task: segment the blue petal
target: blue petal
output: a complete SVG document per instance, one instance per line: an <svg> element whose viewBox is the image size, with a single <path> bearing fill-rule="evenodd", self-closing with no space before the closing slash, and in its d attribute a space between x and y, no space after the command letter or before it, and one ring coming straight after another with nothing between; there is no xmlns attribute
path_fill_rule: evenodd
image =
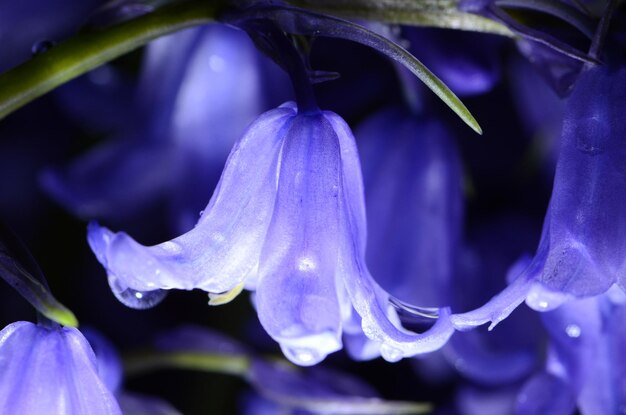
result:
<svg viewBox="0 0 626 415"><path fill-rule="evenodd" d="M110 278L121 285L139 291L149 291L157 289L191 289L198 288L214 293L230 291L255 272L258 265L261 250L274 206L279 151L281 147L284 126L296 114L292 108L282 107L264 114L251 126L232 151L217 189L195 228L175 239L150 247L142 246L124 233L116 234L95 224L89 227L88 238L91 247L99 260L106 268ZM253 287L256 281L252 278L245 283Z"/></svg>
<svg viewBox="0 0 626 415"><path fill-rule="evenodd" d="M320 114L300 115L294 118L285 134L281 155L278 190L272 219L261 256L256 300L260 321L270 336L280 343L285 355L296 363L304 365L316 364L328 354L341 348L341 318L337 296L335 272L337 262L339 231L338 214L341 173L339 143L331 124Z"/></svg>

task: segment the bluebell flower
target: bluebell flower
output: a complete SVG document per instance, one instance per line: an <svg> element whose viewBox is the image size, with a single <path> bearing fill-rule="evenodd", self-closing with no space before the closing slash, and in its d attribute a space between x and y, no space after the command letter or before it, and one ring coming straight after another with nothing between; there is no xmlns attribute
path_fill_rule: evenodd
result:
<svg viewBox="0 0 626 415"><path fill-rule="evenodd" d="M88 238L91 248L108 272L110 284L119 297L143 301L161 290L198 288L210 293L211 303L219 304L231 299L245 287L256 292L255 302L261 323L269 334L280 344L287 357L298 364L309 365L320 361L328 354L340 349L344 321L353 331L355 323L364 334L378 344L383 357L392 360L437 349L446 342L453 331L444 309L438 323L427 333L415 334L402 329L387 294L371 278L364 262L366 227L360 166L353 136L345 122L334 113L317 111L299 113L294 104L288 103L259 117L234 147L216 190L195 228L173 240L151 247L142 246L124 233L114 233L94 223L90 225Z"/></svg>
<svg viewBox="0 0 626 415"><path fill-rule="evenodd" d="M75 328L47 327L26 322L16 322L4 328L0 333L0 412L7 414L74 414L121 415L120 409L113 395L98 375L96 360L93 352L88 343L80 332Z"/></svg>
<svg viewBox="0 0 626 415"><path fill-rule="evenodd" d="M567 100L559 155L552 194L545 220L539 246L533 259L520 267L521 271L506 289L481 308L453 318L457 327L465 328L492 321L492 326L503 319L524 300L533 308L540 311L548 311L576 297L589 297L604 293L614 284L624 285L623 278L626 254L626 200L622 196L626 190L626 176L621 162L625 151L622 141L626 127L623 113L617 110L626 100L626 93L622 86L626 81L626 70L611 66L596 66L588 69L581 76L572 94Z"/></svg>

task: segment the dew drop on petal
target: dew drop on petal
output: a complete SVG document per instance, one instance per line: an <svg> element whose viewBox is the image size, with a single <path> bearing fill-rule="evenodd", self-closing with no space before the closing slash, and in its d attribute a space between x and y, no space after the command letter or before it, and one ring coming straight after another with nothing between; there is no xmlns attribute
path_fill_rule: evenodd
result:
<svg viewBox="0 0 626 415"><path fill-rule="evenodd" d="M380 348L380 351L381 355L386 361L391 362L396 362L402 359L403 356L402 351L395 348L386 344L382 344Z"/></svg>
<svg viewBox="0 0 626 415"><path fill-rule="evenodd" d="M292 348L284 347L283 352L288 359L294 363L303 366L310 366L316 364L322 360L325 356L320 355L316 350L304 348Z"/></svg>
<svg viewBox="0 0 626 415"><path fill-rule="evenodd" d="M140 291L129 288L120 282L118 278L111 274L108 277L109 284L113 293L118 300L129 308L138 309L147 309L155 306L161 302L167 295L167 291L159 289L148 291Z"/></svg>
<svg viewBox="0 0 626 415"><path fill-rule="evenodd" d="M566 326L565 331L568 336L572 338L576 338L580 337L581 333L581 329L578 325L574 324L570 324Z"/></svg>

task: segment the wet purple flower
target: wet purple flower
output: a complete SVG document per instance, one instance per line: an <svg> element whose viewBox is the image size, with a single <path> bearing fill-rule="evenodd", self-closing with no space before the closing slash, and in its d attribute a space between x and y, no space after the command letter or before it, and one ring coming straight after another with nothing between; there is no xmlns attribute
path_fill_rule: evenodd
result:
<svg viewBox="0 0 626 415"><path fill-rule="evenodd" d="M261 116L250 127L231 152L217 189L195 228L173 240L151 247L142 246L124 233L114 233L95 224L89 227L89 244L108 272L110 285L118 297L141 307L150 302L164 289L201 289L208 292L214 305L229 301L243 288L256 291L255 302L261 323L292 361L305 365L315 364L342 347L341 336L344 326L356 327L378 345L384 358L392 360L437 349L446 342L453 331L444 309L437 324L425 334L410 333L402 328L386 293L372 279L364 263L366 228L360 165L353 136L345 122L334 113L317 111L299 113L294 104L286 104Z"/></svg>
<svg viewBox="0 0 626 415"><path fill-rule="evenodd" d="M604 293L615 283L624 287L623 275L626 264L626 200L623 196L626 191L626 174L621 161L626 156L622 138L626 135L625 115L618 110L626 100L626 70L596 65L582 74L572 94L567 100L561 140L561 146L552 195L537 252L533 260L519 266L518 277L501 293L480 309L454 317L456 327L466 328L492 321L492 326L503 319L524 300L533 308L540 311L548 311L575 297L589 297Z"/></svg>
<svg viewBox="0 0 626 415"><path fill-rule="evenodd" d="M27 322L16 322L4 328L0 333L0 412L8 414L98 414L121 414L120 408L112 394L99 377L94 353L85 339L79 331L73 328L63 328L59 326L49 328Z"/></svg>

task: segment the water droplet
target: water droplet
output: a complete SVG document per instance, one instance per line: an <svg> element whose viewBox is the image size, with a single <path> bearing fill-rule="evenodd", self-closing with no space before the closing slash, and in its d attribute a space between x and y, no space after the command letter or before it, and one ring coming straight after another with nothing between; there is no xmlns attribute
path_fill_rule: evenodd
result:
<svg viewBox="0 0 626 415"><path fill-rule="evenodd" d="M294 363L303 366L311 366L316 364L320 362L326 356L322 356L320 353L313 349L301 348L289 348L286 347L282 348L283 352L288 359Z"/></svg>
<svg viewBox="0 0 626 415"><path fill-rule="evenodd" d="M46 52L52 48L55 44L55 42L48 40L41 40L34 43L31 49L32 54L34 55L38 55Z"/></svg>
<svg viewBox="0 0 626 415"><path fill-rule="evenodd" d="M565 329L567 335L572 338L576 338L580 337L581 333L581 329L578 325L574 324L569 324Z"/></svg>
<svg viewBox="0 0 626 415"><path fill-rule="evenodd" d="M309 257L302 257L297 260L297 269L304 272L307 272L315 270L317 268L317 264L313 258Z"/></svg>
<svg viewBox="0 0 626 415"><path fill-rule="evenodd" d="M226 68L226 61L221 57L217 55L211 55L209 58L209 65L212 71L215 72L223 72Z"/></svg>
<svg viewBox="0 0 626 415"><path fill-rule="evenodd" d="M183 251L181 245L175 242L169 241L167 241L162 243L159 246L166 252L173 255L179 254Z"/></svg>
<svg viewBox="0 0 626 415"><path fill-rule="evenodd" d="M159 289L150 291L140 291L129 288L120 282L118 278L111 274L109 274L108 279L112 292L119 301L128 307L136 309L145 309L150 308L160 303L167 296L167 291Z"/></svg>
<svg viewBox="0 0 626 415"><path fill-rule="evenodd" d="M382 344L384 345L381 345L380 350L381 355L386 361L391 362L396 362L402 359L403 356L402 351L386 344Z"/></svg>
<svg viewBox="0 0 626 415"><path fill-rule="evenodd" d="M538 283L539 284L534 284L526 299L526 302L528 306L537 311L543 312L552 310L560 306L568 299L567 295L560 293L548 290Z"/></svg>

